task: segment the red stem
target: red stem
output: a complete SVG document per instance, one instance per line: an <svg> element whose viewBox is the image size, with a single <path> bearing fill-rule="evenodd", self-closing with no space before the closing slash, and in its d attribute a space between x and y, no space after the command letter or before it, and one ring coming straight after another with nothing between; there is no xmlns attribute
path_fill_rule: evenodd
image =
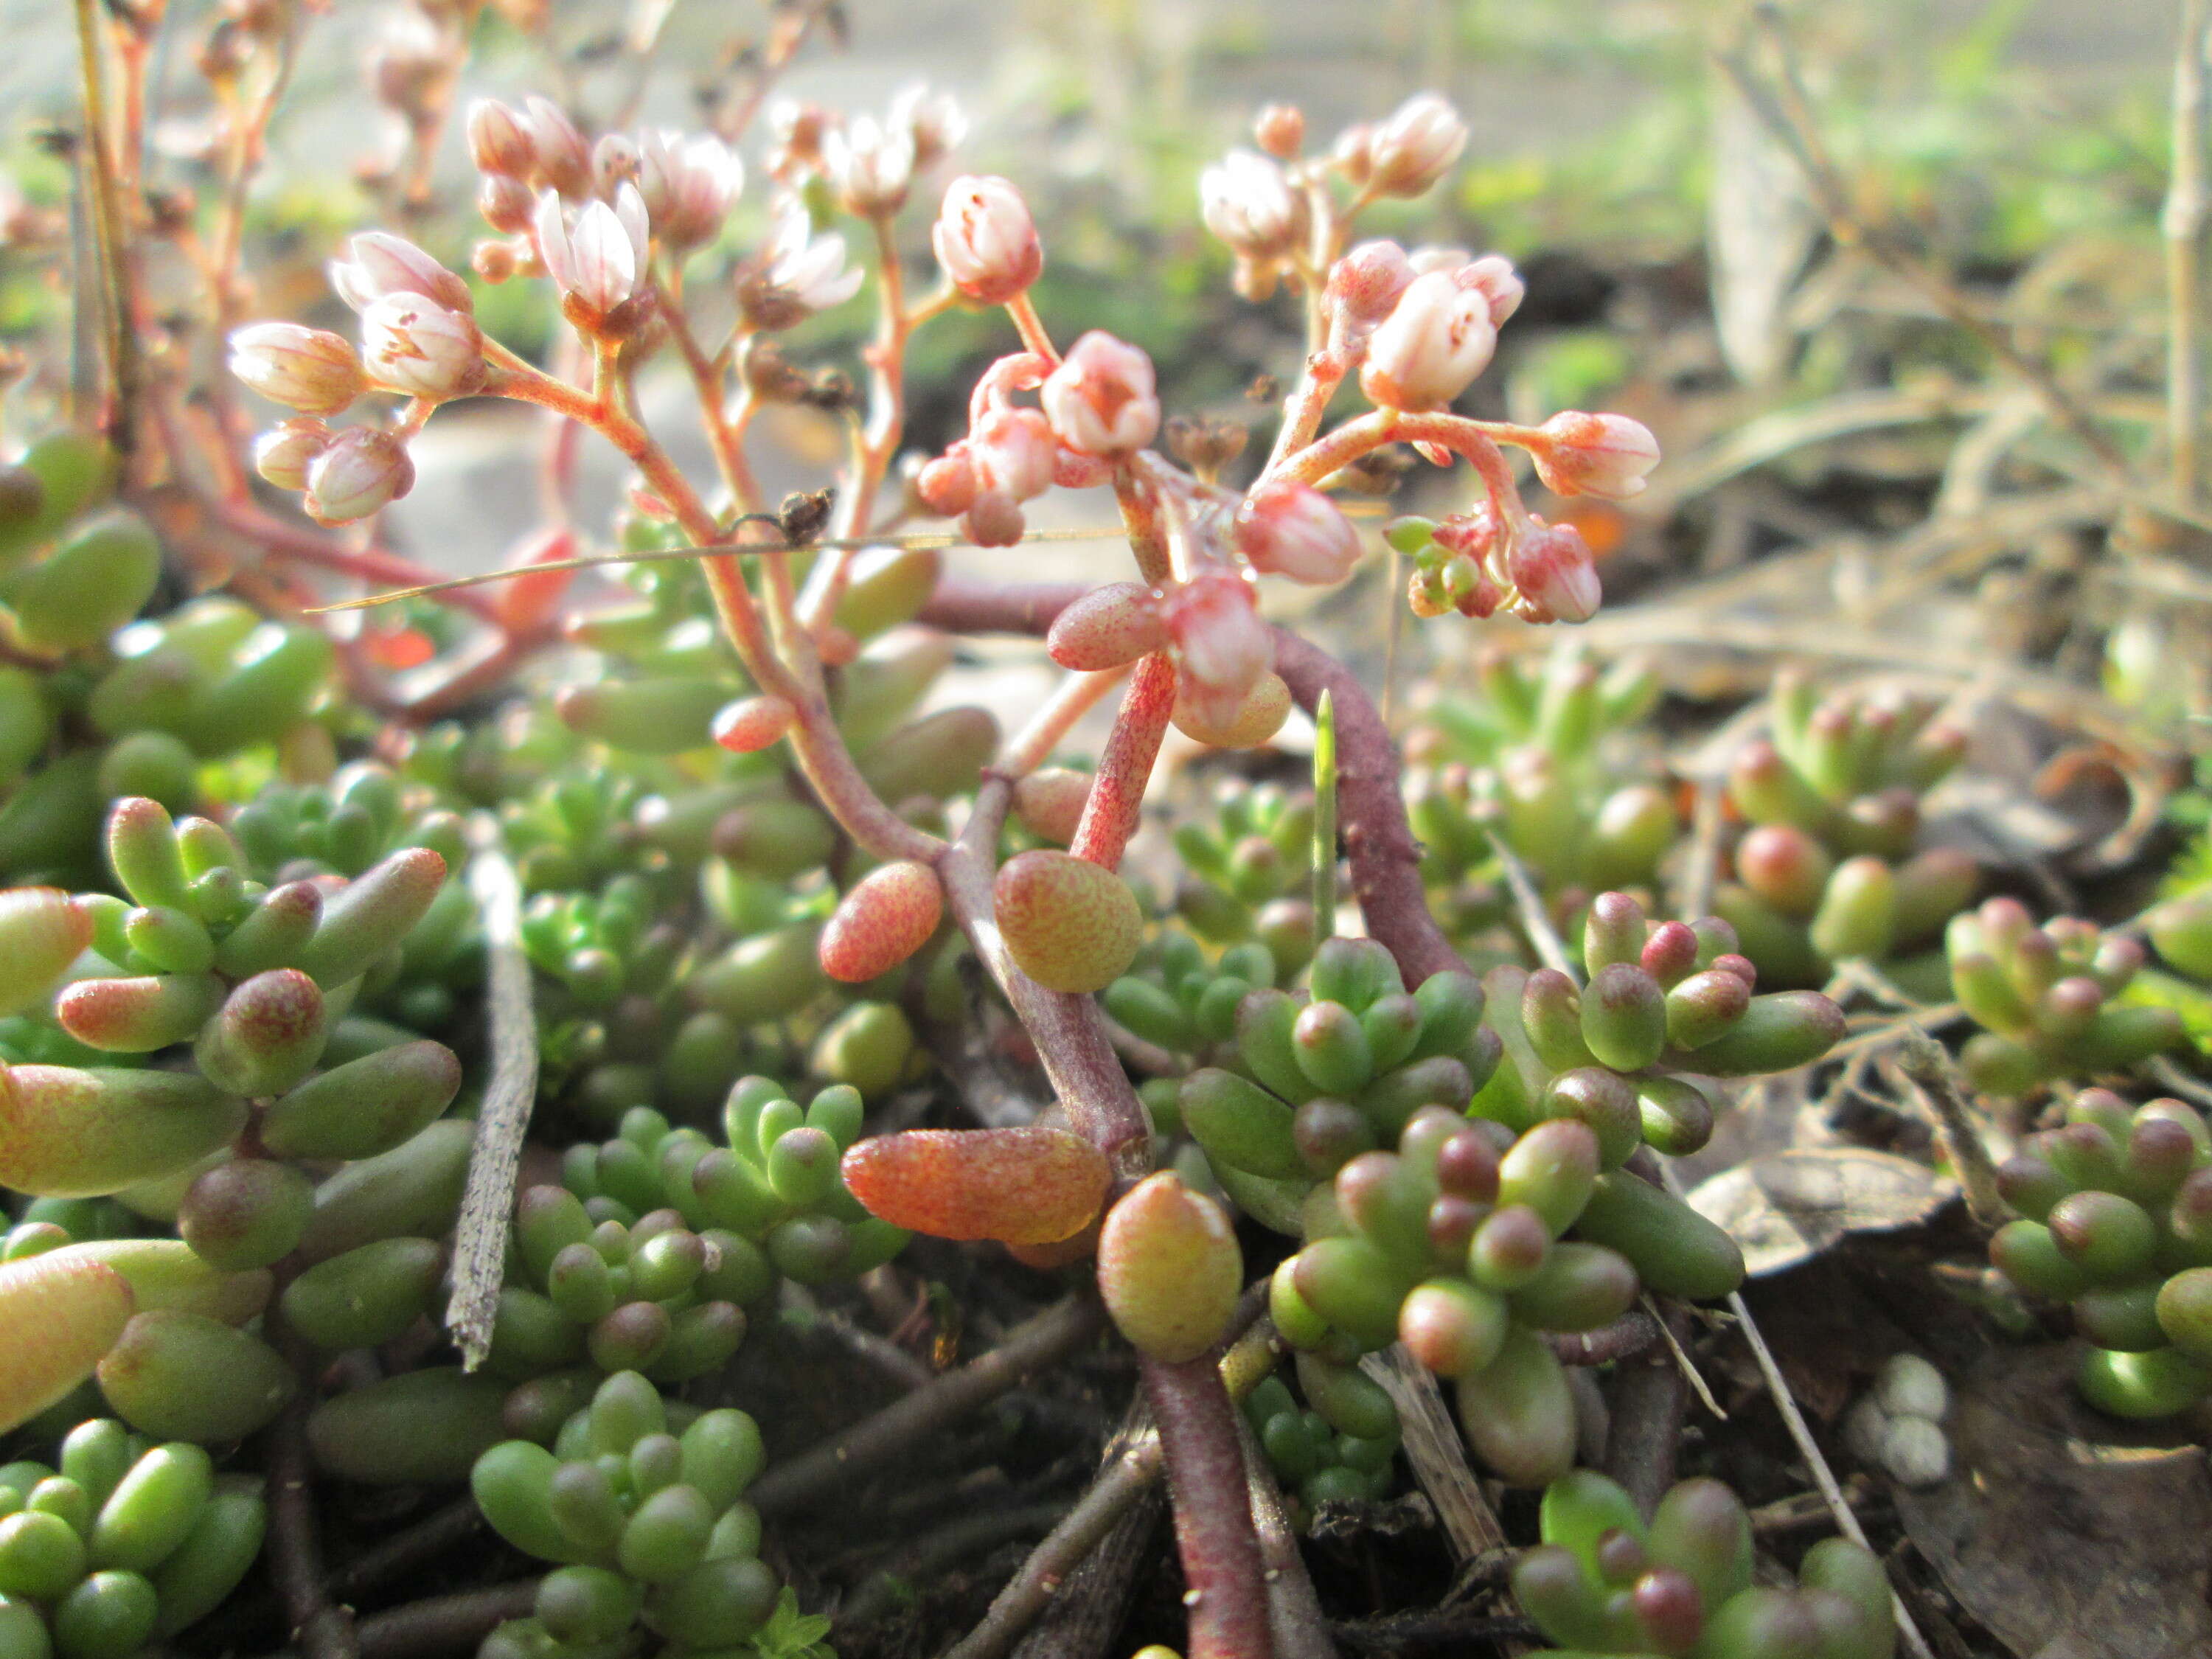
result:
<svg viewBox="0 0 2212 1659"><path fill-rule="evenodd" d="M1212 1355L1178 1364L1145 1359L1140 1370L1165 1454L1180 1553L1187 1587L1188 1659L1269 1659L1273 1647L1265 1568L1249 1510L1244 1462L1236 1416Z"/></svg>
<svg viewBox="0 0 2212 1659"><path fill-rule="evenodd" d="M1153 653L1136 665L1068 850L1075 856L1115 870L1138 823L1143 799L1175 702L1176 674L1166 653Z"/></svg>
<svg viewBox="0 0 2212 1659"><path fill-rule="evenodd" d="M1419 872L1419 846L1412 833L1397 784L1401 762L1380 714L1355 675L1310 642L1279 629L1276 638L1276 670L1302 707L1311 712L1324 689L1334 695L1339 757L1340 818L1356 893L1370 933L1392 951L1409 984L1467 966L1429 914ZM1090 589L1084 584L1034 584L994 589L950 575L941 581L919 620L954 632L1042 635L1063 607Z"/></svg>

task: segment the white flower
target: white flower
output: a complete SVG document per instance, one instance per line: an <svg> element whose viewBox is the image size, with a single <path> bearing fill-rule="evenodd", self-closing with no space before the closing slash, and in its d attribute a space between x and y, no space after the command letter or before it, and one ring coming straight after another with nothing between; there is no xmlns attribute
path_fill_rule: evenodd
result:
<svg viewBox="0 0 2212 1659"><path fill-rule="evenodd" d="M415 294L389 294L378 300L362 314L362 354L371 374L380 386L415 397L440 400L473 392L482 386L485 376L482 334L472 316L452 311Z"/></svg>
<svg viewBox="0 0 2212 1659"><path fill-rule="evenodd" d="M559 196L549 190L541 196L534 223L539 254L548 273L564 295L591 319L602 319L631 298L647 270L649 229L644 203L635 185L626 182L617 188L612 205L594 199L576 211L571 224L566 219Z"/></svg>
<svg viewBox="0 0 2212 1659"><path fill-rule="evenodd" d="M847 210L863 217L896 211L904 202L916 165L916 148L911 129L896 122L888 131L871 116L860 116L827 136L823 143L824 165L829 179Z"/></svg>
<svg viewBox="0 0 2212 1659"><path fill-rule="evenodd" d="M956 99L949 93L932 93L927 86L916 82L899 89L891 101L887 123L891 131L904 131L911 138L915 171L927 168L960 144L969 131L969 122Z"/></svg>
<svg viewBox="0 0 2212 1659"><path fill-rule="evenodd" d="M859 268L845 269L846 246L842 236L834 233L814 236L811 219L803 206L793 199L779 213L766 273L771 285L809 312L819 312L847 301L859 290L865 275Z"/></svg>
<svg viewBox="0 0 2212 1659"><path fill-rule="evenodd" d="M1305 203L1276 162L1252 150L1232 149L1221 162L1203 170L1200 182L1202 216L1208 228L1236 252L1253 259L1276 259L1291 254L1304 234L1307 217Z"/></svg>
<svg viewBox="0 0 2212 1659"><path fill-rule="evenodd" d="M1161 417L1153 366L1146 353L1099 330L1082 335L1040 388L1040 399L1060 442L1085 455L1108 456L1142 448L1158 432Z"/></svg>
<svg viewBox="0 0 2212 1659"><path fill-rule="evenodd" d="M472 298L466 283L421 248L404 239L382 232L365 232L352 236L348 246L349 258L331 263L327 271L334 290L349 307L359 313L388 293L410 293L422 295L452 311L472 313Z"/></svg>
<svg viewBox="0 0 2212 1659"><path fill-rule="evenodd" d="M653 228L668 246L684 250L713 240L743 190L744 169L740 158L717 137L703 136L687 139L672 130L646 133L639 143L638 188Z"/></svg>

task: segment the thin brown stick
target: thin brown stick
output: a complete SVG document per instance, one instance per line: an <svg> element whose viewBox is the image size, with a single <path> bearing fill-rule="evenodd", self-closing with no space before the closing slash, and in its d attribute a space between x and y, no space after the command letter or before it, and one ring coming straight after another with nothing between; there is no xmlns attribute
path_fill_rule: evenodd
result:
<svg viewBox="0 0 2212 1659"><path fill-rule="evenodd" d="M1622 1486L1647 1518L1674 1480L1680 1433L1690 1396L1689 1379L1668 1346L1660 1344L1621 1366L1611 1396L1611 1429L1605 1461L1605 1473ZM1665 1316L1678 1344L1687 1340L1688 1321L1677 1309ZM1650 1323L1656 1340L1656 1323L1639 1314Z"/></svg>
<svg viewBox="0 0 2212 1659"><path fill-rule="evenodd" d="M1923 1031L1913 1028L1899 1041L1896 1057L1899 1068L1929 1103L1946 1154L1960 1182L1972 1217L1979 1225L1992 1231L2004 1224L2013 1213L1999 1193L1996 1167L1976 1126L1973 1111L1960 1087L1946 1049Z"/></svg>
<svg viewBox="0 0 2212 1659"><path fill-rule="evenodd" d="M799 1456L769 1469L747 1493L748 1499L763 1516L787 1512L915 1445L916 1442L973 1412L1093 1340L1104 1326L1104 1311L1093 1295L1065 1298L1018 1327L996 1347L957 1370L945 1374Z"/></svg>
<svg viewBox="0 0 2212 1659"><path fill-rule="evenodd" d="M538 1031L532 1007L532 971L520 941L521 891L513 865L487 838L471 859L467 881L481 915L488 960L486 1010L492 1063L483 1100L454 1239L452 1292L446 1316L468 1370L474 1370L489 1352L494 1320L502 1281L521 1151L535 1099L538 1059Z"/></svg>
<svg viewBox="0 0 2212 1659"><path fill-rule="evenodd" d="M349 1603L378 1589L391 1580L449 1554L476 1540L484 1530L487 1523L473 1498L465 1497L436 1510L349 1561L329 1579L330 1594L339 1601Z"/></svg>
<svg viewBox="0 0 2212 1659"><path fill-rule="evenodd" d="M2203 293L2202 260L2203 232L2212 201L2206 174L2206 125L2212 89L2208 88L2207 59L2212 50L2212 0L2181 0L2173 72L2169 186L2161 217L2167 288L2169 476L2173 494L2185 506L2196 501L2200 477L2205 380L2199 313Z"/></svg>
<svg viewBox="0 0 2212 1659"><path fill-rule="evenodd" d="M1060 1583L1044 1609L1013 1650L1014 1659L1108 1659L1136 1589L1138 1575L1157 1547L1155 1535L1165 1512L1166 1497L1158 1484L1156 1462L1152 1477L1121 1511L1104 1536Z"/></svg>

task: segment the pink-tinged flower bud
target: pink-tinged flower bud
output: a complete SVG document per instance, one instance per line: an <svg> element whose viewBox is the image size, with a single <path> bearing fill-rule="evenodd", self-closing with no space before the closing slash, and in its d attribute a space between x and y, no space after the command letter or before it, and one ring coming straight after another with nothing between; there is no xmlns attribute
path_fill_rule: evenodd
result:
<svg viewBox="0 0 2212 1659"><path fill-rule="evenodd" d="M939 878L928 865L915 860L901 860L879 866L861 879L845 896L821 932L817 955L824 972L842 983L860 983L878 977L913 957L932 937L942 918L944 894Z"/></svg>
<svg viewBox="0 0 2212 1659"><path fill-rule="evenodd" d="M1034 499L1054 483L1057 447L1051 426L1043 415L1035 410L1004 406L986 415L975 426L968 443L970 462L980 488L1003 491L1017 502Z"/></svg>
<svg viewBox="0 0 2212 1659"><path fill-rule="evenodd" d="M337 334L281 321L249 325L231 333L229 366L233 374L262 396L310 414L325 415L342 411L367 389L367 374L351 344Z"/></svg>
<svg viewBox="0 0 2212 1659"><path fill-rule="evenodd" d="M1145 447L1159 430L1161 415L1152 361L1142 350L1094 329L1079 338L1040 388L1040 399L1060 441L1081 453L1099 456L1120 454Z"/></svg>
<svg viewBox="0 0 2212 1659"><path fill-rule="evenodd" d="M467 113L466 133L473 165L483 173L523 181L532 171L536 162L535 145L520 116L508 106L491 99L473 101Z"/></svg>
<svg viewBox="0 0 2212 1659"><path fill-rule="evenodd" d="M1525 284L1510 259L1499 254L1491 254L1463 263L1455 270L1455 279L1462 289L1482 293L1489 302L1492 327L1501 327L1518 308L1526 293Z"/></svg>
<svg viewBox="0 0 2212 1659"><path fill-rule="evenodd" d="M974 501L980 487L975 470L970 461L968 444L963 441L924 465L915 477L915 489L931 511L945 517L956 517L966 512Z"/></svg>
<svg viewBox="0 0 2212 1659"><path fill-rule="evenodd" d="M647 269L649 231L643 201L634 185L625 183L617 191L614 204L592 200L575 213L573 225L567 222L559 196L550 191L540 196L533 227L541 261L580 323L587 328L603 321L631 298Z"/></svg>
<svg viewBox="0 0 2212 1659"><path fill-rule="evenodd" d="M638 187L653 230L669 247L682 250L701 246L717 235L743 189L744 168L739 157L719 139L704 136L686 140L679 133L664 131L647 134L639 146Z"/></svg>
<svg viewBox="0 0 2212 1659"><path fill-rule="evenodd" d="M1240 256L1257 260L1277 260L1293 252L1304 235L1309 216L1303 194L1294 190L1281 167L1269 157L1239 149L1200 173L1200 191L1204 222L1211 232Z"/></svg>
<svg viewBox="0 0 2212 1659"><path fill-rule="evenodd" d="M1580 532L1571 525L1547 526L1533 518L1510 555L1510 577L1521 597L1515 611L1527 621L1581 623L1595 614L1601 599L1601 586L1592 554Z"/></svg>
<svg viewBox="0 0 2212 1659"><path fill-rule="evenodd" d="M737 700L725 706L714 718L710 729L713 738L720 745L733 753L750 754L768 748L787 735L797 720L797 709L787 698L772 696L757 696Z"/></svg>
<svg viewBox="0 0 2212 1659"><path fill-rule="evenodd" d="M532 144L534 163L526 181L550 188L564 197L580 198L589 192L592 179L591 152L580 131L560 107L540 95L527 98L522 121Z"/></svg>
<svg viewBox="0 0 2212 1659"><path fill-rule="evenodd" d="M1279 481L1262 484L1247 495L1237 515L1235 533L1237 548L1255 571L1280 575L1308 585L1328 585L1345 579L1364 552L1358 533L1336 504L1320 490L1301 483Z"/></svg>
<svg viewBox="0 0 2212 1659"><path fill-rule="evenodd" d="M1294 106L1273 102L1261 108L1254 123L1254 137L1262 150L1279 160L1294 160L1304 146L1305 122L1302 110Z"/></svg>
<svg viewBox="0 0 2212 1659"><path fill-rule="evenodd" d="M511 234L527 231L532 222L536 199L522 180L507 175L486 175L479 185L477 201L480 214L492 228ZM479 246L474 263L483 273L483 247Z"/></svg>
<svg viewBox="0 0 2212 1659"><path fill-rule="evenodd" d="M409 493L415 478L414 465L404 445L389 433L359 426L341 432L307 465L305 508L319 524L336 525L363 518Z"/></svg>
<svg viewBox="0 0 2212 1659"><path fill-rule="evenodd" d="M1047 634L1047 653L1061 666L1077 672L1094 672L1122 666L1170 643L1170 635L1160 602L1151 591L1136 582L1118 582L1091 590L1061 611Z"/></svg>
<svg viewBox="0 0 2212 1659"><path fill-rule="evenodd" d="M327 271L334 291L353 311L362 312L380 297L395 293L417 294L452 311L472 313L472 297L465 282L416 245L402 238L380 232L362 232L349 239L347 259L331 263Z"/></svg>
<svg viewBox="0 0 2212 1659"><path fill-rule="evenodd" d="M969 540L978 547L1010 547L1020 542L1026 530L1026 521L1018 504L1011 495L1001 489L993 489L981 490L963 516L962 524Z"/></svg>
<svg viewBox="0 0 2212 1659"><path fill-rule="evenodd" d="M968 122L957 100L950 93L933 93L925 85L915 84L901 88L893 97L886 125L896 131L905 131L912 143L915 170L927 169L959 144L967 134Z"/></svg>
<svg viewBox="0 0 2212 1659"><path fill-rule="evenodd" d="M486 374L482 334L472 315L449 310L416 294L392 294L375 301L362 314L363 355L372 376L380 386L410 396L439 400L472 393L482 386Z"/></svg>
<svg viewBox="0 0 2212 1659"><path fill-rule="evenodd" d="M1243 1260L1234 1230L1218 1203L1189 1188L1172 1171L1158 1171L1136 1185L1107 1213L1097 1249L1100 1293L1119 1330L1139 1352L1158 1361L1177 1363L1195 1359L1212 1346L1225 1331L1242 1288Z"/></svg>
<svg viewBox="0 0 2212 1659"><path fill-rule="evenodd" d="M1370 187L1384 196L1411 198L1421 194L1437 182L1462 153L1469 137L1467 125L1450 104L1433 93L1424 93L1409 99L1369 137L1365 148Z"/></svg>
<svg viewBox="0 0 2212 1659"><path fill-rule="evenodd" d="M1461 288L1452 275L1439 271L1418 276L1407 288L1389 315L1373 332L1360 379L1362 391L1376 404L1411 411L1435 410L1450 404L1490 362L1497 337L1486 295Z"/></svg>
<svg viewBox="0 0 2212 1659"><path fill-rule="evenodd" d="M1416 275L1404 250L1394 242L1375 240L1353 247L1330 267L1325 287L1325 298L1340 343L1352 344L1363 341L1389 316Z"/></svg>
<svg viewBox="0 0 2212 1659"><path fill-rule="evenodd" d="M1624 416L1568 411L1555 415L1538 429L1550 440L1548 445L1531 447L1536 469L1544 484L1559 495L1590 495L1614 500L1630 499L1646 489L1646 477L1661 459L1656 441L1644 424Z"/></svg>
<svg viewBox="0 0 2212 1659"><path fill-rule="evenodd" d="M824 167L832 185L847 210L863 217L896 212L904 203L917 163L911 130L895 125L888 130L872 116L860 116L826 137L823 144Z"/></svg>
<svg viewBox="0 0 2212 1659"><path fill-rule="evenodd" d="M1367 124L1357 124L1346 129L1340 134L1332 148L1332 157L1346 179L1356 186L1364 186L1372 174L1372 149L1376 129Z"/></svg>
<svg viewBox="0 0 2212 1659"><path fill-rule="evenodd" d="M256 440L253 453L255 469L264 479L277 488L298 491L306 489L308 465L334 441L331 431L319 418L304 417L283 422Z"/></svg>
<svg viewBox="0 0 2212 1659"><path fill-rule="evenodd" d="M984 304L1003 304L1025 290L1036 280L1042 265L1042 247L1026 204L1015 185L1001 177L966 175L951 181L932 231L933 247L942 267L964 296Z"/></svg>
<svg viewBox="0 0 2212 1659"><path fill-rule="evenodd" d="M1232 724L1255 684L1273 668L1273 633L1258 614L1250 583L1226 569L1202 572L1166 598L1167 622L1185 678L1178 698L1190 704L1197 717L1212 726Z"/></svg>

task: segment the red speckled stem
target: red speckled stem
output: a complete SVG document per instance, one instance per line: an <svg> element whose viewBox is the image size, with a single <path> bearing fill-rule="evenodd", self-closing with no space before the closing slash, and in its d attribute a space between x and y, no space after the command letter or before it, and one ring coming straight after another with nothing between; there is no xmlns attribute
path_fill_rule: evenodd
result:
<svg viewBox="0 0 2212 1659"><path fill-rule="evenodd" d="M1165 653L1155 653L1141 660L1133 672L1070 847L1073 854L1112 870L1117 867L1127 842L1138 825L1142 800L1174 706L1176 675Z"/></svg>

